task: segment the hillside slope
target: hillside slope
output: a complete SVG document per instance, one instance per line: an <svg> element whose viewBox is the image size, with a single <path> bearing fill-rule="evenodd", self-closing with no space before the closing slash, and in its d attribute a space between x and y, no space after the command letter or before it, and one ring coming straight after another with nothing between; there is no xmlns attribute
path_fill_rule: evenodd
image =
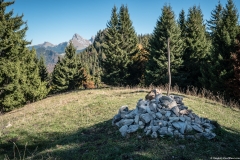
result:
<svg viewBox="0 0 240 160"><path fill-rule="evenodd" d="M111 120L118 111L119 107L123 105L128 105L130 109L134 109L138 100L145 97L148 90L136 89L124 89L117 88L113 89L107 89L85 90L71 92L52 96L38 102L27 105L24 107L5 114L0 116L1 124L0 137L0 159L8 158L12 158L45 159L98 159L195 159L208 159L211 157L240 157L240 112L220 105L212 101L192 96L182 95L184 97L183 102L198 115L218 122L220 126L216 131L217 137L211 141L203 139L195 141L185 140L181 140L170 138L163 138L153 139L149 137L143 137L139 140L138 135L142 135L144 131L139 131L126 138L123 138L117 128L111 125Z"/></svg>

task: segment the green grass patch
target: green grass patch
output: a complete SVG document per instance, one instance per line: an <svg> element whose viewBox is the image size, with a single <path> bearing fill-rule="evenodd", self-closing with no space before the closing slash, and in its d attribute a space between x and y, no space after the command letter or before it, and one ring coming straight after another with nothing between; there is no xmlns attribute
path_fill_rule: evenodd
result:
<svg viewBox="0 0 240 160"><path fill-rule="evenodd" d="M202 139L194 141L171 138L160 138L154 139L144 136L141 130L123 139L117 127L111 125L111 121L114 115L117 114L119 108L123 105L128 105L130 109L134 109L138 100L145 97L147 90L114 88L114 89L81 90L52 96L38 102L27 105L22 108L13 111L0 116L0 159L61 159L65 160L70 159L133 159L208 159L211 157L236 157L240 158L240 112L229 107L225 107L212 101L201 98L186 95L182 95L184 98L183 102L198 115L216 121L219 125L215 132L217 135L215 139L211 140ZM143 138L138 138L139 135Z"/></svg>

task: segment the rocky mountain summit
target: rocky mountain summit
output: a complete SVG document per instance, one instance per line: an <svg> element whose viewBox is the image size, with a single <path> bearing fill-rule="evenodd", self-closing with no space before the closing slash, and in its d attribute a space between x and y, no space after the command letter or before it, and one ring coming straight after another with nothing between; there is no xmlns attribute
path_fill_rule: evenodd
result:
<svg viewBox="0 0 240 160"><path fill-rule="evenodd" d="M91 44L93 43L89 40L87 40L83 38L79 35L78 34L74 34L71 40L74 46L77 50L82 50L86 48Z"/></svg>
<svg viewBox="0 0 240 160"><path fill-rule="evenodd" d="M65 49L69 43L69 41L68 41L55 45L49 42L45 42L41 44L35 45L29 47L30 49L35 48L37 53L37 57L39 58L42 54L44 56L47 68L49 72L52 72L56 63L57 63L58 59L58 57L63 57L65 53ZM83 50L93 43L94 39L94 36L92 36L90 40L85 39L78 34L76 32L70 40L73 44L77 51L78 52L82 51Z"/></svg>
<svg viewBox="0 0 240 160"><path fill-rule="evenodd" d="M145 100L141 99L138 102L135 110L129 110L127 106L122 106L119 110L117 114L113 117L112 124L120 128L119 130L123 136L135 132L140 129L143 129L145 135L149 135L154 138L168 136L195 140L201 137L204 137L208 139L212 139L217 135L212 131L215 127L209 119L200 117L187 107L183 102L183 97L175 95L166 96L160 93L159 90L152 90L145 98Z"/></svg>
<svg viewBox="0 0 240 160"><path fill-rule="evenodd" d="M65 41L67 42L63 42L56 45L53 45L53 44L49 42L45 42L41 44L31 46L28 48L32 48L34 47L36 49L41 48L45 48L45 49L53 51L59 54L61 54L65 52L65 49L66 47L69 43L69 41ZM90 40L85 39L78 34L76 32L70 40L73 44L77 51L80 51L86 48L91 44L92 44L94 40L94 36L93 38L92 36Z"/></svg>

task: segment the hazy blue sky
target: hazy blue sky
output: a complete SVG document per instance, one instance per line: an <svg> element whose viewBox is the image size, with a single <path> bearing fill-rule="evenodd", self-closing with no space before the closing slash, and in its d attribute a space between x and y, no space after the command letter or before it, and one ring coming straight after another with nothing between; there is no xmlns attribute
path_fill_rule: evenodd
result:
<svg viewBox="0 0 240 160"><path fill-rule="evenodd" d="M110 19L112 9L115 4L119 8L123 4L128 6L130 17L133 23L135 30L138 34L152 33L158 19L161 14L161 10L164 4L170 4L177 18L181 9L184 9L187 14L188 9L194 5L200 5L205 20L210 18L210 13L218 3L218 0L15 0L15 4L8 7L8 10L14 9L14 14L25 14L23 19L27 22L29 29L26 35L26 40L32 40L33 45L42 43L46 41L56 44L70 40L75 32L77 33L86 39L89 39L97 33L101 29L106 28L106 24ZM238 9L240 8L240 0L233 0ZM227 0L221 0L221 3L225 6Z"/></svg>

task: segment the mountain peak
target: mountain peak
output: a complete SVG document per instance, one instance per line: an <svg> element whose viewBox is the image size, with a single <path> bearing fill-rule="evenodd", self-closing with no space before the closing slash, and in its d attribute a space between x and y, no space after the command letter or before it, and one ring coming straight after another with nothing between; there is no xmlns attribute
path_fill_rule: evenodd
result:
<svg viewBox="0 0 240 160"><path fill-rule="evenodd" d="M54 45L52 43L48 42L45 41L42 45L44 47L53 47Z"/></svg>
<svg viewBox="0 0 240 160"><path fill-rule="evenodd" d="M81 50L89 46L91 43L90 41L85 39L79 35L80 34L75 33L72 38L71 40L73 44L76 48L77 50Z"/></svg>

